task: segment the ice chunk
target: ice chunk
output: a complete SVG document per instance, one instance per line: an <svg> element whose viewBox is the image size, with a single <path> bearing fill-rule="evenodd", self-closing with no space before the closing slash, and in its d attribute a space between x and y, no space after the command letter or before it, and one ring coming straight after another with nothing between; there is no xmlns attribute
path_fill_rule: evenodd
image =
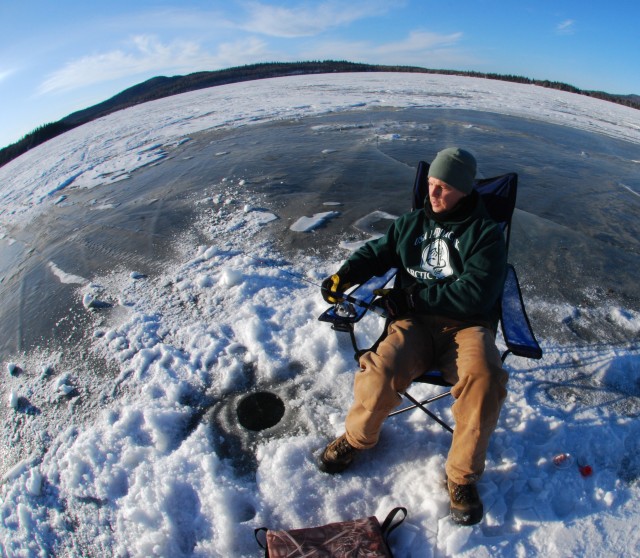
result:
<svg viewBox="0 0 640 558"><path fill-rule="evenodd" d="M42 475L38 469L33 469L27 482L26 487L29 493L34 496L41 496L43 477L42 479Z"/></svg>
<svg viewBox="0 0 640 558"><path fill-rule="evenodd" d="M227 268L223 270L223 271L219 281L219 284L230 287L235 286L241 283L243 277L241 272L237 270Z"/></svg>
<svg viewBox="0 0 640 558"><path fill-rule="evenodd" d="M49 262L48 266L53 273L58 279L61 283L66 284L85 284L89 282L82 277L65 272L58 267L52 262Z"/></svg>
<svg viewBox="0 0 640 558"><path fill-rule="evenodd" d="M327 212L317 213L310 217L300 217L294 224L290 226L290 230L297 232L307 232L319 227L320 226L330 219L339 215L340 213L336 211L331 211Z"/></svg>
<svg viewBox="0 0 640 558"><path fill-rule="evenodd" d="M59 386L59 388L58 389L60 393L64 395L68 395L76 389L72 386L67 384L66 384Z"/></svg>
<svg viewBox="0 0 640 558"><path fill-rule="evenodd" d="M86 309L87 308L92 308L95 301L96 300L94 296L88 293L86 293L83 297L82 302Z"/></svg>
<svg viewBox="0 0 640 558"><path fill-rule="evenodd" d="M83 297L82 302L84 307L88 309L108 308L110 304L106 302L102 301L98 299L93 295L87 292Z"/></svg>

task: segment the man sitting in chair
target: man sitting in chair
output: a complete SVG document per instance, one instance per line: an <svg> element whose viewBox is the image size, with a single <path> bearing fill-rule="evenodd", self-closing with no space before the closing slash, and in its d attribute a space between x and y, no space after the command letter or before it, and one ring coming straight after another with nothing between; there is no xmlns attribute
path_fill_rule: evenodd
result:
<svg viewBox="0 0 640 558"><path fill-rule="evenodd" d="M367 243L350 256L338 271L322 283L322 296L331 304L341 301L340 293L375 276L381 276L391 268L399 268L394 289L383 289L381 301L390 317L386 338L359 358L361 370L355 375L353 404L346 417L344 433L325 448L320 459L320 468L327 473L339 473L349 466L358 452L376 445L385 418L401 401L400 395L414 380L428 370L439 370L452 388L455 429L446 464L447 483L451 504L451 518L460 525L476 524L483 518L483 508L476 485L484 470L489 439L496 426L502 404L506 396L507 379L495 341L499 302L506 273L506 247L502 230L487 214L480 196L473 188L477 162L468 150L449 148L439 152L429 168L428 193L423 209L408 213L395 220L385 236Z"/></svg>

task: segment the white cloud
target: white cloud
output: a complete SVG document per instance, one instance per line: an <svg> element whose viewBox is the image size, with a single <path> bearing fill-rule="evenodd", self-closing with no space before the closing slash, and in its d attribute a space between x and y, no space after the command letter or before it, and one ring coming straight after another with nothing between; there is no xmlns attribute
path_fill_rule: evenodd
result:
<svg viewBox="0 0 640 558"><path fill-rule="evenodd" d="M556 32L559 34L573 34L575 31L575 20L569 19L559 23L556 27Z"/></svg>
<svg viewBox="0 0 640 558"><path fill-rule="evenodd" d="M217 53L213 54L203 51L198 43L187 41L177 41L165 45L152 36L135 36L132 40L128 51L121 49L80 58L69 63L59 70L49 75L39 88L39 94L68 91L94 84L147 73L187 73L195 71L212 70L231 65L241 65L254 61L261 56L267 56L265 42L253 38L219 45Z"/></svg>
<svg viewBox="0 0 640 558"><path fill-rule="evenodd" d="M288 7L268 5L260 2L247 2L246 7L249 17L247 21L238 26L243 29L255 33L284 38L291 38L317 35L330 28L346 25L360 19L371 17L385 13L390 9L400 4L396 1L359 1L353 0L347 4L333 0L320 3L305 3L295 7Z"/></svg>
<svg viewBox="0 0 640 558"><path fill-rule="evenodd" d="M339 42L333 41L318 45L304 54L304 58L317 59L345 59L363 62L379 63L383 64L426 65L433 67L440 64L463 63L468 58L455 49L463 36L461 32L445 35L422 31L413 31L404 39L399 41L377 44L368 41L352 42Z"/></svg>
<svg viewBox="0 0 640 558"><path fill-rule="evenodd" d="M418 31L412 31L407 38L401 41L383 44L374 48L379 54L387 54L420 52L437 48L449 47L454 45L459 42L462 37L462 32L445 35L430 32Z"/></svg>
<svg viewBox="0 0 640 558"><path fill-rule="evenodd" d="M0 70L0 83L14 73L14 70Z"/></svg>

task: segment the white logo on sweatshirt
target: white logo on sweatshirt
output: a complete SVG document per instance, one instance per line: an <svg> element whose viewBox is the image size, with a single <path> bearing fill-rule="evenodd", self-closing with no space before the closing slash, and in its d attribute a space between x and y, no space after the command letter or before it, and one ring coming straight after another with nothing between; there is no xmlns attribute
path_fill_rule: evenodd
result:
<svg viewBox="0 0 640 558"><path fill-rule="evenodd" d="M421 265L422 269L428 272L431 278L440 279L448 277L454 273L450 262L450 255L449 248L446 241L442 238L438 238L429 244L422 252Z"/></svg>

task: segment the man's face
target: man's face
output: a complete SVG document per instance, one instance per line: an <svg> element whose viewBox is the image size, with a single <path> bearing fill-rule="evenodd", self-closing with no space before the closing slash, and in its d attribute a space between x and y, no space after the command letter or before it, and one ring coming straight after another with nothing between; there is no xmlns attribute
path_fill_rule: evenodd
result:
<svg viewBox="0 0 640 558"><path fill-rule="evenodd" d="M434 177L428 177L429 193L429 197L434 213L442 213L452 210L465 195L464 193L450 186L446 183Z"/></svg>

